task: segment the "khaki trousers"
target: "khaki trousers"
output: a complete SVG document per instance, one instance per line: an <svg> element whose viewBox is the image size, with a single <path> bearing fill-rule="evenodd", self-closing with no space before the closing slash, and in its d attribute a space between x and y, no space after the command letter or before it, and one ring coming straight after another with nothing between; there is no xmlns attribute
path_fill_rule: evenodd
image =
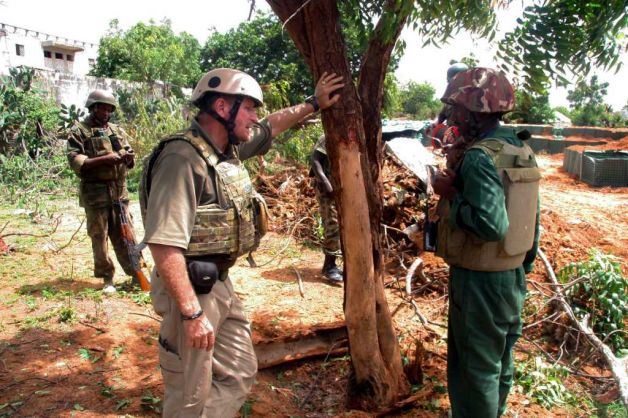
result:
<svg viewBox="0 0 628 418"><path fill-rule="evenodd" d="M153 274L153 288L151 292L155 309L163 318L160 331L159 359L165 388L163 407L163 417L218 417L222 418L235 416L244 402L254 381L257 370L257 361L252 344L250 326L244 314L241 303L235 294L230 279L216 282L210 294L198 295L198 299L216 334L214 348L210 352L191 348L185 345L182 324L179 311L174 300L169 297L158 275Z"/></svg>

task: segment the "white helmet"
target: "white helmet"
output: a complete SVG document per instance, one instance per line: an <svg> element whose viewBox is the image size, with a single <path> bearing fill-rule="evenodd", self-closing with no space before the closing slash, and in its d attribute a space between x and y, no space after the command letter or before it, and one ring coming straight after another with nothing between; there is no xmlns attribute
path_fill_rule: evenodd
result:
<svg viewBox="0 0 628 418"><path fill-rule="evenodd" d="M207 93L215 93L248 97L254 100L257 106L263 106L263 98L262 89L255 79L246 73L238 70L225 68L219 68L207 72L200 80L193 91L191 101L198 106L200 99Z"/></svg>

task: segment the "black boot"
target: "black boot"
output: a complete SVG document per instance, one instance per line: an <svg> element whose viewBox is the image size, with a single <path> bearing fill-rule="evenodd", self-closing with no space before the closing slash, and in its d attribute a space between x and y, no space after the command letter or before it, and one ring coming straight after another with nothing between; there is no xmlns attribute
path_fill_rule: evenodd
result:
<svg viewBox="0 0 628 418"><path fill-rule="evenodd" d="M324 264L322 270L323 275L329 282L334 284L338 284L343 282L343 272L336 264L336 256L326 254Z"/></svg>

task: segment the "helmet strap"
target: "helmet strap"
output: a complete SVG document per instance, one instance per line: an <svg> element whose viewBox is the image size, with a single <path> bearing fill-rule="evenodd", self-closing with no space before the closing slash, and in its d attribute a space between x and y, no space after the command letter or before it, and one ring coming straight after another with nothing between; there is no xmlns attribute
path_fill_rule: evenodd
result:
<svg viewBox="0 0 628 418"><path fill-rule="evenodd" d="M242 96L236 96L233 104L230 110L228 120L219 115L214 109L210 108L206 108L205 111L220 123L224 126L227 131L228 135L228 140L231 145L238 145L240 141L236 138L234 130L235 128L235 120L243 100Z"/></svg>

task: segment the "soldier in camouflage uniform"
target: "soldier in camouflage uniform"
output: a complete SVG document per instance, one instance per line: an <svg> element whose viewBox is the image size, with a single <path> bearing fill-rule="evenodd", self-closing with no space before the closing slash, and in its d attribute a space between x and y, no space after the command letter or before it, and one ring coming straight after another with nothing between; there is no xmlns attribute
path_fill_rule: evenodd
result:
<svg viewBox="0 0 628 418"><path fill-rule="evenodd" d="M453 78L441 100L453 108L447 122L457 127L469 145L457 167L436 175L433 180L434 192L440 196L437 211L439 215L437 253L450 265L448 335L448 387L453 417L494 417L503 415L513 378L513 363L512 348L522 332L521 312L526 292L525 274L531 271L538 247L539 225L538 191L540 175L533 152L512 129L500 125L501 116L514 108L514 93L511 85L502 73L486 68L474 68L460 73Z"/></svg>
<svg viewBox="0 0 628 418"><path fill-rule="evenodd" d="M335 284L343 282L343 272L336 264L336 258L341 256L338 216L333 196L333 190L330 179L331 171L330 165L325 146L325 137L321 136L315 145L311 157L311 174L315 177L316 191L316 195L319 205L319 211L324 230L323 249L325 256L322 272L326 279L330 282Z"/></svg>
<svg viewBox="0 0 628 418"><path fill-rule="evenodd" d="M126 183L127 170L134 166L134 153L128 142L128 137L124 130L108 121L118 105L111 93L101 90L95 90L89 95L85 106L89 109L89 115L82 121L76 123L70 130L67 145L67 155L70 166L80 179L79 204L85 209L87 231L92 243L94 263L94 276L104 279L103 292L110 293L116 292L113 283L114 265L108 254L108 239L110 239L119 262L126 274L133 276L134 272L121 233L119 218L114 212L112 202L119 199L128 216L128 193Z"/></svg>
<svg viewBox="0 0 628 418"><path fill-rule="evenodd" d="M306 98L306 103L280 110L259 121L255 110L263 104L262 89L250 75L237 70L221 68L210 71L203 76L193 91L192 100L199 112L189 128L161 140L146 162L140 186L140 200L145 226L145 238L155 261L151 293L154 308L162 318L159 337L159 358L165 388L163 414L167 417L233 417L245 400L256 375L257 362L251 339L250 327L229 277L229 270L240 256L255 249L264 228L263 205L241 160L266 153L272 144L272 138L320 108L325 109L339 100L340 96L331 94L342 86L341 77L324 73L317 84L314 97Z"/></svg>

